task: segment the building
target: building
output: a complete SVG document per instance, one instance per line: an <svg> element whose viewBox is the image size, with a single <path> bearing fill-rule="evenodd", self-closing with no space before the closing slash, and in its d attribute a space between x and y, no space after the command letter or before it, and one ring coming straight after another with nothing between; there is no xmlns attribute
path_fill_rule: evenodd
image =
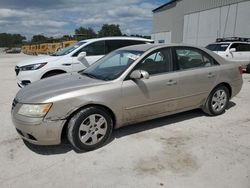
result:
<svg viewBox="0 0 250 188"><path fill-rule="evenodd" d="M216 38L233 37L243 37L250 38L250 0L173 0L153 10L153 28L152 39L156 41L156 43L183 43L204 46L216 40Z"/></svg>

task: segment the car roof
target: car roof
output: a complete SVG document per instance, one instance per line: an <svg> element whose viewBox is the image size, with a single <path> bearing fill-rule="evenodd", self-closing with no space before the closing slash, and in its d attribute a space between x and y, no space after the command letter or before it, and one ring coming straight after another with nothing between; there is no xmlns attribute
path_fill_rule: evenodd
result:
<svg viewBox="0 0 250 188"><path fill-rule="evenodd" d="M93 42L105 40L133 40L142 41L149 42L153 42L153 40L149 39L142 38L138 37L123 37L119 36L121 37L104 37L98 38L88 39L80 41L81 42Z"/></svg>
<svg viewBox="0 0 250 188"><path fill-rule="evenodd" d="M190 47L197 48L201 49L201 48L196 46L184 44L168 43L170 44L144 44L136 45L128 46L118 49L120 50L124 50L139 51L143 51L143 52L147 51L151 49L155 49L163 47L163 48L166 47Z"/></svg>
<svg viewBox="0 0 250 188"><path fill-rule="evenodd" d="M151 51L155 50L159 48L172 47L189 47L199 49L205 52L211 56L217 61L221 64L223 64L227 61L225 59L213 52L203 47L196 46L192 45L182 44L171 43L167 44L145 44L129 46L118 49L117 51L121 50L134 51L142 51L143 53L147 51Z"/></svg>
<svg viewBox="0 0 250 188"><path fill-rule="evenodd" d="M235 41L230 42L226 41L228 42L219 42L211 43L208 45L213 44L226 44L239 43L249 44L249 42Z"/></svg>

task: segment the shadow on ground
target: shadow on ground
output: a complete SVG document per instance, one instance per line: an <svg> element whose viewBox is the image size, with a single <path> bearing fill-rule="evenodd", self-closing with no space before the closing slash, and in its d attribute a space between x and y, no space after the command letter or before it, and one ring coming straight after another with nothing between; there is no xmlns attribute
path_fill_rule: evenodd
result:
<svg viewBox="0 0 250 188"><path fill-rule="evenodd" d="M169 126L176 123L195 118L203 116L206 116L201 110L197 109L195 110L189 111L177 114L164 117L144 122L140 123L134 124L120 128L121 129L114 130L113 134L111 138L105 145L111 143L114 139L118 139L122 137L127 136L141 132L157 128L164 126ZM73 148L67 140L66 138L63 138L62 142L60 145L52 146L40 146L31 144L26 141L24 141L25 145L32 151L38 154L45 155L53 155L66 153L72 150L73 150L77 153L86 153L84 152L80 152L73 149ZM227 110L235 106L236 105L234 102L230 101L228 105Z"/></svg>

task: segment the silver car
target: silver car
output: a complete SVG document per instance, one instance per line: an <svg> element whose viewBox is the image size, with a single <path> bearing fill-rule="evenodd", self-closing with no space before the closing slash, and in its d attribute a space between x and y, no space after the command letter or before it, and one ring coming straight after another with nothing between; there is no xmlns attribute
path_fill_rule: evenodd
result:
<svg viewBox="0 0 250 188"><path fill-rule="evenodd" d="M209 115L219 115L223 113L228 105L228 101L240 91L242 86L242 70L240 66L225 60L207 49L190 46L174 45L157 45L148 44L127 47L119 49L107 55L88 68L81 72L61 75L36 82L20 90L17 94L12 105L12 118L18 132L22 138L34 144L45 145L52 145L59 144L64 132L67 136L69 141L76 150L93 150L103 145L111 135L112 130L127 125L189 110L199 108Z"/></svg>

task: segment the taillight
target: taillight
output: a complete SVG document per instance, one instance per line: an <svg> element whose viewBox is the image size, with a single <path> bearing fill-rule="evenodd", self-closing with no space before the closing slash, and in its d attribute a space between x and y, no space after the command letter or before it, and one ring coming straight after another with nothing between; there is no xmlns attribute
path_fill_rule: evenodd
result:
<svg viewBox="0 0 250 188"><path fill-rule="evenodd" d="M244 71L243 70L242 66L239 66L240 75L241 73L242 75Z"/></svg>

